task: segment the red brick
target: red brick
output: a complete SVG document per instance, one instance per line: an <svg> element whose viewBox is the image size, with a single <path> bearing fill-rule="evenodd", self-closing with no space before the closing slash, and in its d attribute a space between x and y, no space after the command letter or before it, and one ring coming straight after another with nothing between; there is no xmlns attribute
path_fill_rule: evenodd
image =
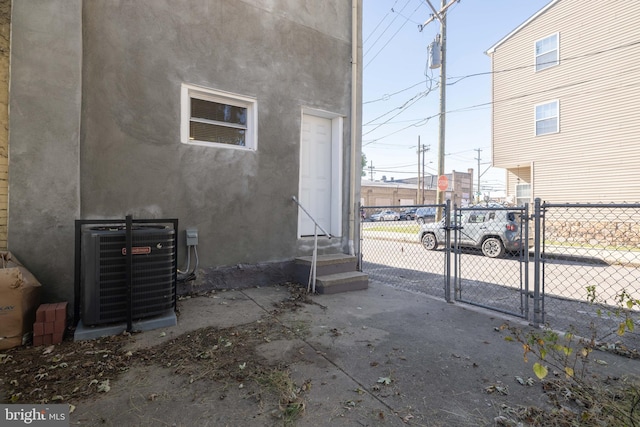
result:
<svg viewBox="0 0 640 427"><path fill-rule="evenodd" d="M40 336L44 335L44 323L42 322L35 322L33 328L33 332L34 336Z"/></svg>
<svg viewBox="0 0 640 427"><path fill-rule="evenodd" d="M45 312L46 306L47 305L43 304L39 306L36 312L36 322L44 322L45 320Z"/></svg>
<svg viewBox="0 0 640 427"><path fill-rule="evenodd" d="M57 318L55 322L54 323L54 333L62 333L65 331L66 325L66 319L64 318Z"/></svg>
<svg viewBox="0 0 640 427"><path fill-rule="evenodd" d="M52 343L52 336L51 334L47 334L42 336L43 340L42 345L51 345Z"/></svg>
<svg viewBox="0 0 640 427"><path fill-rule="evenodd" d="M63 340L64 334L63 332L57 333L59 332L54 332L54 334L52 336L52 344L58 344L62 342Z"/></svg>
<svg viewBox="0 0 640 427"><path fill-rule="evenodd" d="M58 306L56 310L56 321L61 321L66 322L67 318L67 304L66 302L64 303L58 303L57 306Z"/></svg>
<svg viewBox="0 0 640 427"><path fill-rule="evenodd" d="M66 302L61 302L56 304L56 319L60 319L61 318L66 319L67 315L67 309L68 303Z"/></svg>
<svg viewBox="0 0 640 427"><path fill-rule="evenodd" d="M41 335L39 336L34 336L33 339L33 346L42 346L43 344L43 336Z"/></svg>
<svg viewBox="0 0 640 427"><path fill-rule="evenodd" d="M45 313L45 322L54 322L55 320L55 305L51 304L47 304L46 306Z"/></svg>
<svg viewBox="0 0 640 427"><path fill-rule="evenodd" d="M49 335L53 333L54 331L54 322L45 322L44 325L44 335Z"/></svg>

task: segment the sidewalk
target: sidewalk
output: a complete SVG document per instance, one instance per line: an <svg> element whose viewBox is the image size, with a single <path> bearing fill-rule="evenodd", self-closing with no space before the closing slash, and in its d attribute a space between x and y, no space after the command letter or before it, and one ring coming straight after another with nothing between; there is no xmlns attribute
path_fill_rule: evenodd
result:
<svg viewBox="0 0 640 427"><path fill-rule="evenodd" d="M491 426L504 406L533 405L545 409L547 400L537 379L532 387L520 385L514 377L534 378L531 359L525 364L521 345L504 340L509 331L499 331L506 318L496 313L454 304L382 285L372 284L368 290L340 294L312 296L313 304L305 304L296 311L283 311L278 320L291 329L302 331L301 338L267 342L260 348L260 354L274 362L286 364L296 385L307 384L303 396L307 407L295 426L343 425L347 426L400 425L447 426ZM142 425L194 426L283 425L273 416L275 408L261 405L259 399L234 383L224 385L225 400L221 400L219 387L200 381L190 383L178 375L151 366L137 367L112 384L112 390L98 399L78 404L71 417L72 425ZM198 297L181 301L178 326L138 334L131 351L144 352L145 348L170 340L184 333L207 326L225 327L252 322L269 315L276 303L288 297L287 287L275 286L217 293L212 297ZM638 371L638 361L598 352L594 358L606 361L607 365L593 364L592 369L607 377Z"/></svg>

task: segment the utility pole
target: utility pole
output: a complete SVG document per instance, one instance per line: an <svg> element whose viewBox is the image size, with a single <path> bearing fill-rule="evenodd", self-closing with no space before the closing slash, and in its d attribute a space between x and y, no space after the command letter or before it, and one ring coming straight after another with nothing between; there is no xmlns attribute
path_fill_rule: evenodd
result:
<svg viewBox="0 0 640 427"><path fill-rule="evenodd" d="M422 154L422 203L424 204L426 200L425 198L426 174L425 153L429 151L431 146L427 145L423 145L421 150Z"/></svg>
<svg viewBox="0 0 640 427"><path fill-rule="evenodd" d="M425 0L434 13L434 16L425 22L420 28L421 29L434 19L438 19L441 24L441 29L440 34L432 45L440 48L439 67L440 65L440 103L439 126L438 151L438 177L444 176L445 138L446 87L446 10L454 3L459 0L452 0L447 4L446 0L441 0L441 7L439 12L431 5L431 0ZM444 191L437 188L437 203L441 206L444 202ZM436 221L440 220L442 216L442 208L438 206L436 214ZM433 64L432 69L438 66Z"/></svg>
<svg viewBox="0 0 640 427"><path fill-rule="evenodd" d="M418 148L417 152L418 156L418 162L417 187L417 191L416 198L417 204L421 204L420 196L421 192L420 190L421 186L421 180L422 175L421 174L420 159L421 145L420 140L420 136L418 136ZM424 185L423 181L422 185Z"/></svg>
<svg viewBox="0 0 640 427"><path fill-rule="evenodd" d="M374 168L372 160L370 162L369 170L370 168L370 173L371 181L375 180L374 179L373 176L373 170L376 168Z"/></svg>
<svg viewBox="0 0 640 427"><path fill-rule="evenodd" d="M445 133L446 89L446 15L443 10L446 5L446 0L441 0L441 12L439 13L441 25L441 35L440 39L441 45L440 89L440 101L439 132L438 155L438 176L444 176L445 148ZM441 206L444 202L444 192L438 187L437 194L437 203ZM436 220L439 221L442 217L442 208L438 207Z"/></svg>
<svg viewBox="0 0 640 427"><path fill-rule="evenodd" d="M473 150L478 152L478 157L475 159L478 161L477 180L477 198L479 203L481 201L480 197L481 193L480 187L481 189L480 182L481 174L480 167L481 163L481 158L480 154L482 150L479 147L478 149Z"/></svg>

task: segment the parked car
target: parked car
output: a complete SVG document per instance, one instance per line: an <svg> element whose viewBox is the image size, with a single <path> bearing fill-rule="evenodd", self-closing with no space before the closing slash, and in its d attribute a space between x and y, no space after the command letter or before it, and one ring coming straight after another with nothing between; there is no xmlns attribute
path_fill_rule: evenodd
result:
<svg viewBox="0 0 640 427"><path fill-rule="evenodd" d="M459 231L458 244L463 247L479 248L486 257L495 258L503 256L506 251L515 252L533 246L533 238L529 239L528 245L523 245L520 229L520 222L519 213L505 210L494 210L490 211L464 211L458 223L461 227ZM444 217L441 221L422 225L418 236L423 246L428 250L434 250L445 241L445 220ZM455 223L452 218L451 223Z"/></svg>
<svg viewBox="0 0 640 427"><path fill-rule="evenodd" d="M390 210L385 210L378 213L374 214L370 217L372 221L397 221L400 219L400 215L398 212Z"/></svg>
<svg viewBox="0 0 640 427"><path fill-rule="evenodd" d="M423 207L417 209L415 215L416 220L419 224L423 224L427 222L432 222L435 220L436 212L436 207Z"/></svg>
<svg viewBox="0 0 640 427"><path fill-rule="evenodd" d="M411 209L407 209L400 212L400 220L412 220L416 218L416 214L417 208L409 208Z"/></svg>

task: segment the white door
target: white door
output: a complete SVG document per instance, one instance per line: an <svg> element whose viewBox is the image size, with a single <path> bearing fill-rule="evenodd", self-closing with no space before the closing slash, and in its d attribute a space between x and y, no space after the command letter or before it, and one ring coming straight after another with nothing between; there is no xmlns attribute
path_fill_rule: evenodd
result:
<svg viewBox="0 0 640 427"><path fill-rule="evenodd" d="M327 232L331 233L332 201L332 120L307 114L303 114L302 125L300 171L300 193L299 202ZM299 208L298 221L300 236L307 236L314 235L314 223L303 210ZM325 234L322 230L318 229L318 234Z"/></svg>

